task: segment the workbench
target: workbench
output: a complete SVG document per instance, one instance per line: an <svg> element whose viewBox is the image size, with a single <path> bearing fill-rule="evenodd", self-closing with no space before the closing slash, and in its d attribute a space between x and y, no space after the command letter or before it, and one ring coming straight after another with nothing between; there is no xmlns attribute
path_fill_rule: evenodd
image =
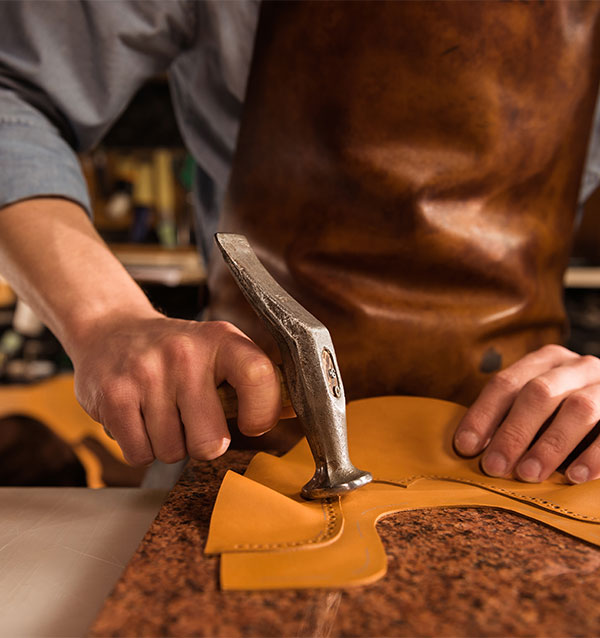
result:
<svg viewBox="0 0 600 638"><path fill-rule="evenodd" d="M108 488L103 489L73 488L1 487L0 492L0 637L5 638L26 638L71 637L84 635L152 522L167 494L166 489Z"/></svg>
<svg viewBox="0 0 600 638"><path fill-rule="evenodd" d="M218 581L219 558L203 556L212 508L221 480L228 468L242 473L253 454L249 451L231 451L214 462L191 462L170 494L93 625L91 636L208 636L213 637L336 636L600 636L600 549L514 514L490 509L439 509L398 513L381 521L378 527L389 558L387 577L370 586L340 590L296 590L253 592L220 592Z"/></svg>

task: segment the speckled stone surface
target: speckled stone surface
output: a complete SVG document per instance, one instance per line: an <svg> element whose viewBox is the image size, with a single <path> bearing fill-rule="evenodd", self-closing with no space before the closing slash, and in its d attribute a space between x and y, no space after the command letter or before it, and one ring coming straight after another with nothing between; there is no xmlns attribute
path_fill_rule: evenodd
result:
<svg viewBox="0 0 600 638"><path fill-rule="evenodd" d="M205 636L209 637L334 636L600 636L600 550L515 514L489 509L439 509L399 513L382 520L378 527L389 557L388 576L373 585L354 589L251 592L221 592L218 585L218 558L206 558L203 553L212 507L226 468L243 471L253 452L230 452L214 463L191 463L165 503L92 628L91 636Z"/></svg>

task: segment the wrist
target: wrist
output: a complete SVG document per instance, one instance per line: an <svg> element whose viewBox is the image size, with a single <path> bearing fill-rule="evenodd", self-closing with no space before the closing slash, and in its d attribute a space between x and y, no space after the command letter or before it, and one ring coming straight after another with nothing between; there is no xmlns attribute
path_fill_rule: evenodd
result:
<svg viewBox="0 0 600 638"><path fill-rule="evenodd" d="M108 304L102 307L89 308L84 312L75 313L65 321L62 327L62 335L56 335L63 346L67 354L74 362L83 356L92 344L107 337L112 333L125 329L135 324L141 324L145 321L152 321L165 316L155 309L140 289L141 299L136 299L135 303L127 302L121 305Z"/></svg>

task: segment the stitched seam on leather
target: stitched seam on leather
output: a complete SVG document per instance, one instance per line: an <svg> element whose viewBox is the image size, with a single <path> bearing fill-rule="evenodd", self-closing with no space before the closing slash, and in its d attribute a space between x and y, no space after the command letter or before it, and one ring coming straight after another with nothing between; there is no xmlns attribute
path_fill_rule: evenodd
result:
<svg viewBox="0 0 600 638"><path fill-rule="evenodd" d="M445 480L472 485L488 490L508 495L519 500L533 503L539 506L553 510L571 518L596 522L600 523L600 517L577 513L570 510L550 501L538 497L525 495L502 487L478 482L467 479L461 479L449 476L433 475L417 475L401 479L403 480L393 479L375 478L372 480L404 485L406 487L411 483L419 479L440 480Z"/></svg>
<svg viewBox="0 0 600 638"><path fill-rule="evenodd" d="M321 505L326 518L325 527L315 537L305 540L282 543L260 544L237 544L232 547L237 550L263 550L282 549L318 543L328 540L334 536L338 520L335 510L334 504L339 499L335 498L329 498L321 501Z"/></svg>

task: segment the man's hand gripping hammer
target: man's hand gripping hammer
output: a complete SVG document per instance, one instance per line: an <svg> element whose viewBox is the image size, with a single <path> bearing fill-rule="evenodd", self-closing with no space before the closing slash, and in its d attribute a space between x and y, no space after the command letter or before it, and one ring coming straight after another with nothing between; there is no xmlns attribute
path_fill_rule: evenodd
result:
<svg viewBox="0 0 600 638"><path fill-rule="evenodd" d="M274 337L281 353L284 372L292 405L301 423L315 461L316 468L314 476L302 489L301 495L307 499L324 498L349 492L373 480L371 475L354 467L349 458L346 425L346 408L344 391L330 335L326 327L289 295L272 277L260 262L244 235L218 233L215 237L223 256L243 294Z"/></svg>

